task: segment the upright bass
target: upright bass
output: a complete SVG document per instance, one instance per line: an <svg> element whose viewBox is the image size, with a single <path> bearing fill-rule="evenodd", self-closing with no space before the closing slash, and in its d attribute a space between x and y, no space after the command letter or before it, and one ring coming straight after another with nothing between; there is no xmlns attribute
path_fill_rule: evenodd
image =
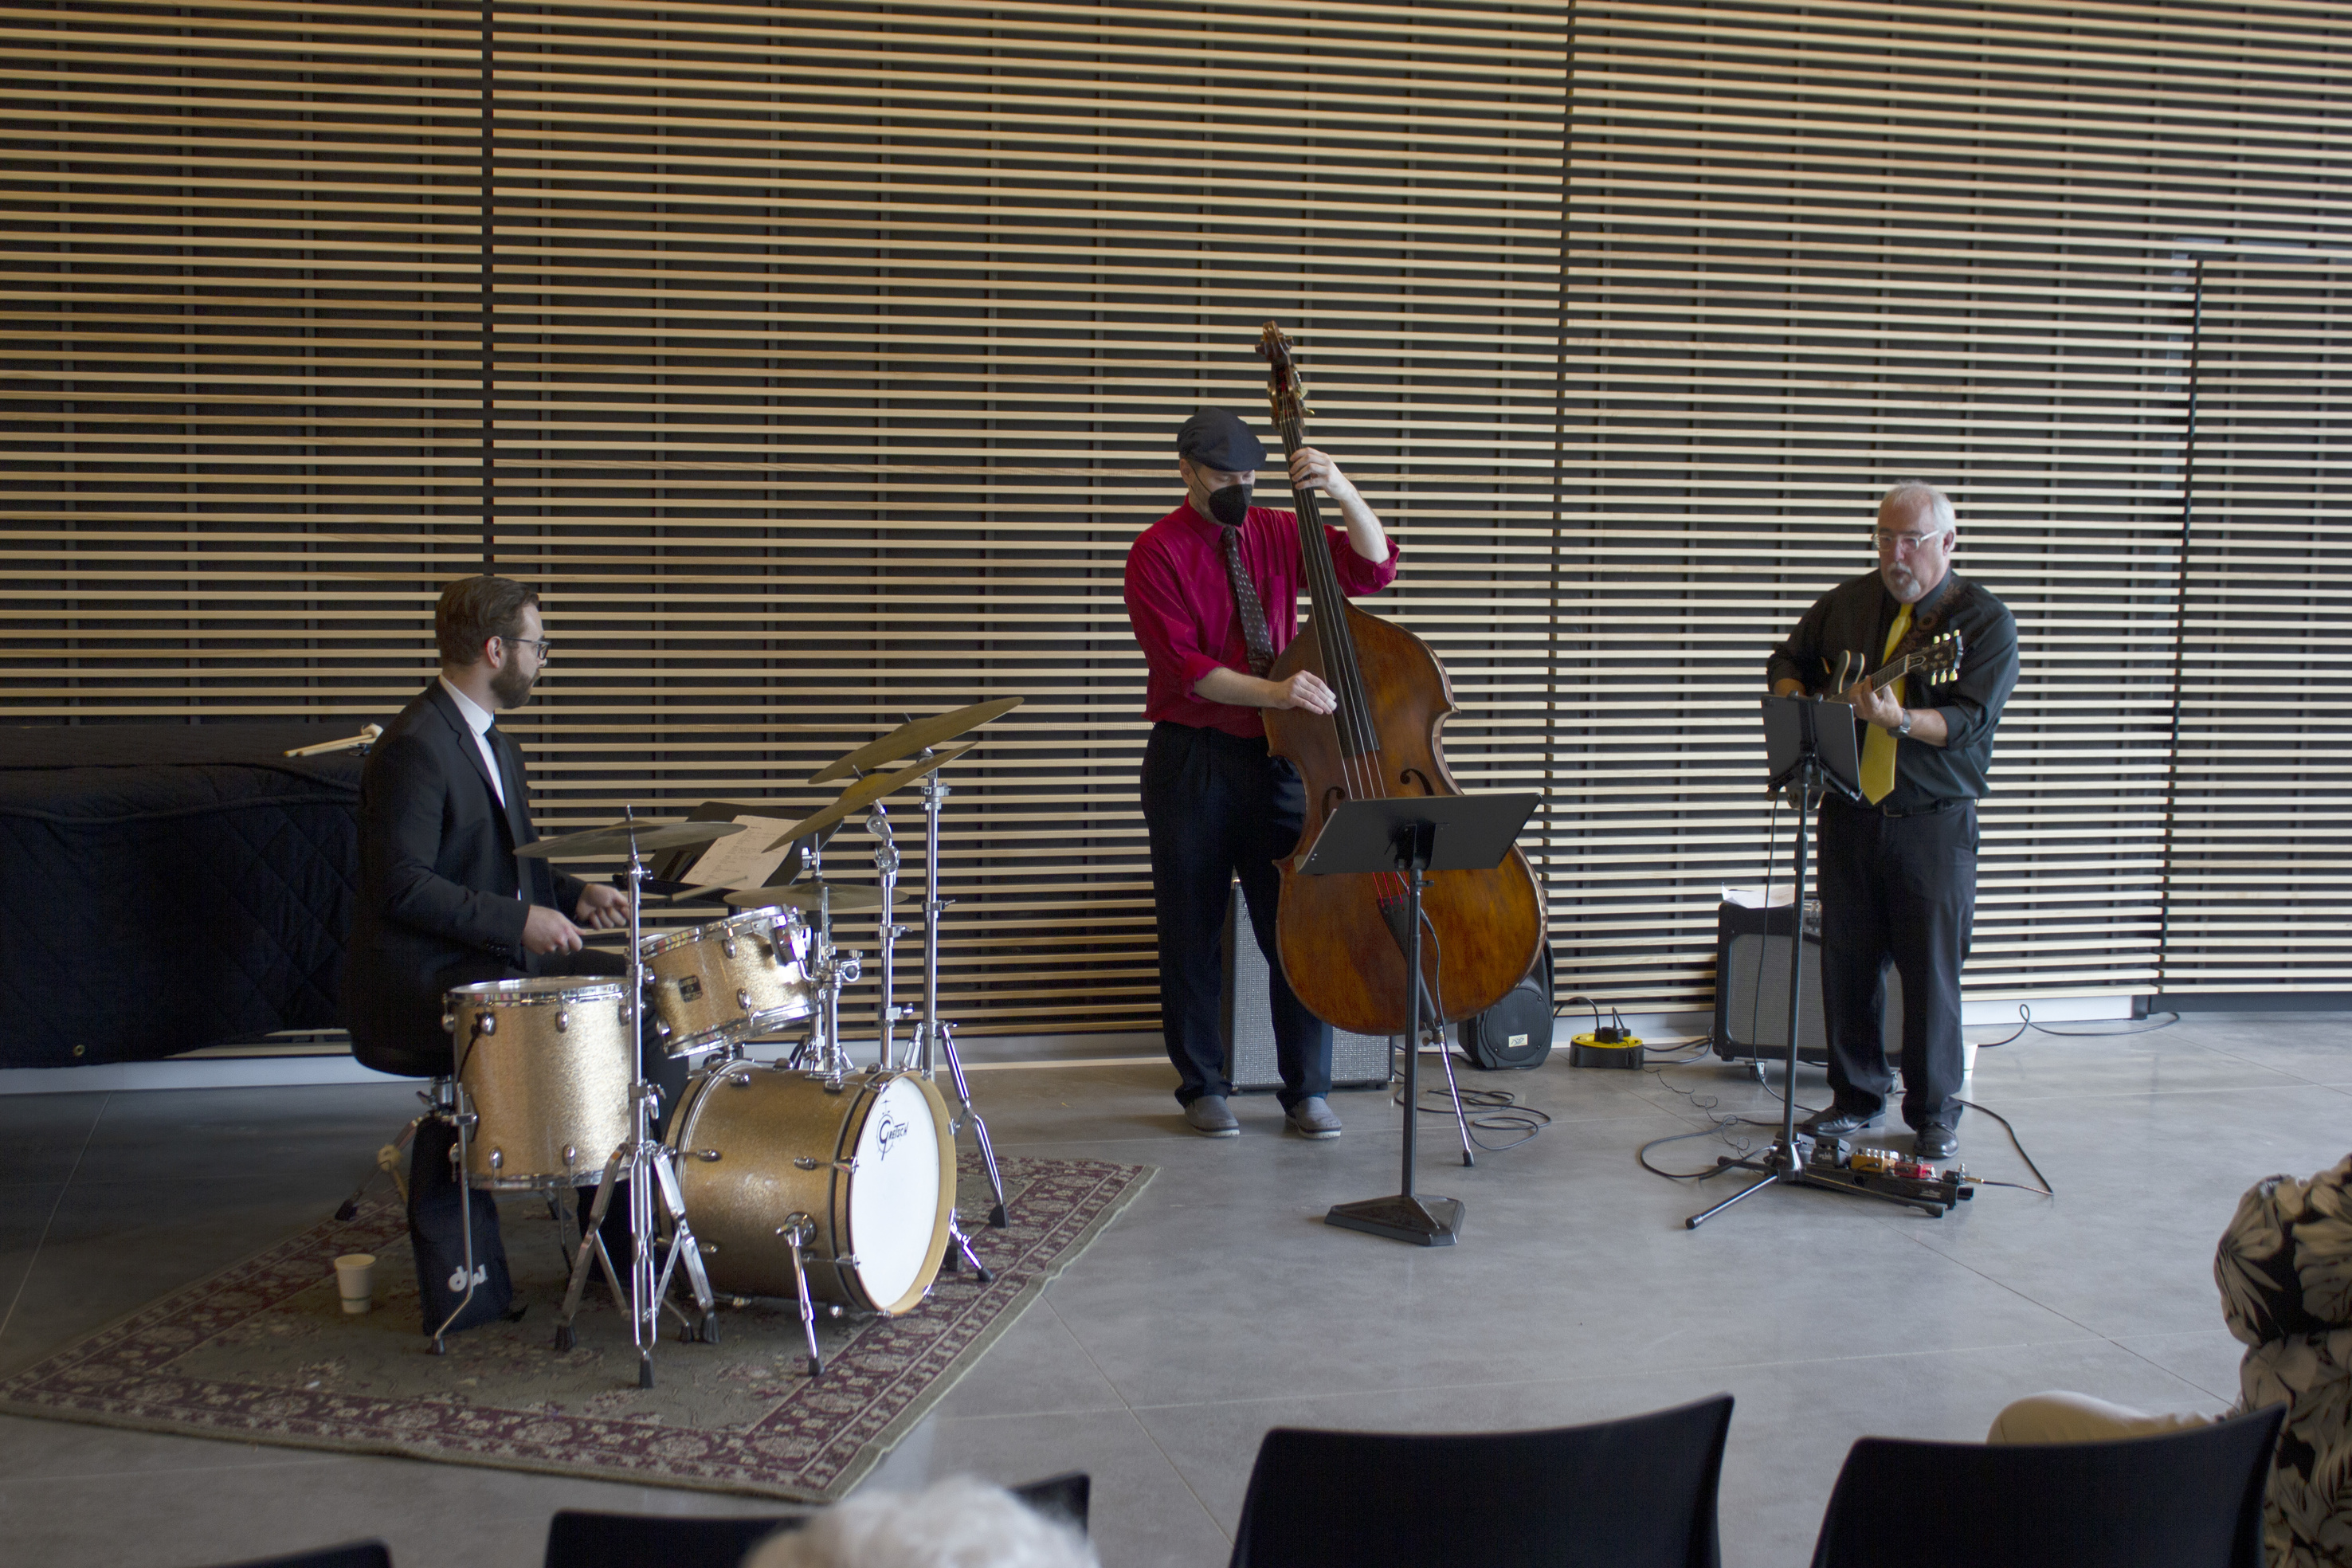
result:
<svg viewBox="0 0 2352 1568"><path fill-rule="evenodd" d="M1337 697L1333 714L1270 709L1263 714L1272 752L1288 759L1306 784L1305 820L1297 849L1280 869L1278 949L1286 974L1305 1007L1336 1027L1364 1034L1409 1034L1404 876L1307 875L1298 870L1333 809L1345 800L1460 794L1440 752L1439 731L1456 708L1444 668L1421 637L1349 604L1339 585L1311 487L1293 485L1311 619L1276 659L1268 678L1279 681L1305 669L1317 673ZM1482 1012L1502 999L1532 968L1545 935L1543 902L1526 857L1516 847L1496 868L1428 873L1423 894L1424 1021L1456 1021ZM1289 340L1275 321L1265 323L1259 352L1268 359L1273 422L1288 458L1303 446L1304 401Z"/></svg>

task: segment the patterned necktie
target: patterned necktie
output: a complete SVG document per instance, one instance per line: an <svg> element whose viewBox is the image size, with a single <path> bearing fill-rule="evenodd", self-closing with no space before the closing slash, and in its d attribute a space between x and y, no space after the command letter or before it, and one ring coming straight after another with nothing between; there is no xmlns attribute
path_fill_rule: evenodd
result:
<svg viewBox="0 0 2352 1568"><path fill-rule="evenodd" d="M1860 773L1864 798L1874 805L1893 791L1898 736L1881 726L1871 725L1864 738ZM1890 659L1913 621L1910 605L1902 605L1885 645L1881 660ZM1886 689L1899 706L1904 700L1906 679L1898 677Z"/></svg>
<svg viewBox="0 0 2352 1568"><path fill-rule="evenodd" d="M1251 673L1262 679L1267 676L1276 657L1262 601L1242 559L1239 527L1221 525L1222 553L1240 617Z"/></svg>

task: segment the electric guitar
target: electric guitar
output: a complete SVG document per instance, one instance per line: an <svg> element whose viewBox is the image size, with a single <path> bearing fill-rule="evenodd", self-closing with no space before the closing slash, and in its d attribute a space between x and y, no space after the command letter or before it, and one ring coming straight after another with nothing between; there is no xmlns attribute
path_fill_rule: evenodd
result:
<svg viewBox="0 0 2352 1568"><path fill-rule="evenodd" d="M1883 689L1897 679L1915 675L1935 678L1948 677L1958 668L1964 653L1962 635L1957 630L1943 634L1865 677L1854 685L1866 685L1873 690ZM1848 701L1850 687L1843 678L1848 656L1842 655L1834 692L1824 697L1825 700Z"/></svg>

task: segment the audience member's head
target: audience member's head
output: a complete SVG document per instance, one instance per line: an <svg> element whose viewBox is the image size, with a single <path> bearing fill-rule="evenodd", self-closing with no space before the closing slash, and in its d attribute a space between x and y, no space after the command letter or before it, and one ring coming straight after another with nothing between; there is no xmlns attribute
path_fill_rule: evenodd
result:
<svg viewBox="0 0 2352 1568"><path fill-rule="evenodd" d="M1099 1568L1094 1552L1077 1531L1034 1512L1004 1489L967 1478L950 1478L915 1493L872 1492L859 1495L812 1517L805 1528L772 1537L747 1558L744 1568Z"/></svg>

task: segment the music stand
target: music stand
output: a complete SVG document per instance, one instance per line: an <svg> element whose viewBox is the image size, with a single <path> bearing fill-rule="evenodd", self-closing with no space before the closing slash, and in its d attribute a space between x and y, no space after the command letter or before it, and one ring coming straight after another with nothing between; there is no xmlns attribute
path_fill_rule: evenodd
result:
<svg viewBox="0 0 2352 1568"><path fill-rule="evenodd" d="M1859 741L1851 706L1798 697L1768 697L1761 700L1769 772L1768 795L1784 793L1799 816L1794 838L1793 927L1790 947L1782 1128L1770 1151L1762 1159L1718 1159L1718 1169L1742 1168L1763 1173L1760 1180L1685 1222L1690 1229L1765 1187L1776 1184L1808 1185L1906 1203L1895 1195L1814 1176L1809 1173L1796 1142L1794 1085L1801 1003L1803 924L1811 828L1815 811L1830 787L1856 802L1861 801Z"/></svg>
<svg viewBox="0 0 2352 1568"><path fill-rule="evenodd" d="M1415 1134L1418 1113L1417 1075L1423 1010L1420 911L1424 876L1429 870L1489 870L1501 862L1541 796L1535 792L1476 796L1435 796L1346 801L1334 809L1297 870L1307 875L1405 873L1408 886L1403 949L1409 972L1401 1190L1389 1196L1332 1205L1326 1223L1423 1246L1453 1246L1458 1237L1464 1205L1454 1199L1414 1193Z"/></svg>

